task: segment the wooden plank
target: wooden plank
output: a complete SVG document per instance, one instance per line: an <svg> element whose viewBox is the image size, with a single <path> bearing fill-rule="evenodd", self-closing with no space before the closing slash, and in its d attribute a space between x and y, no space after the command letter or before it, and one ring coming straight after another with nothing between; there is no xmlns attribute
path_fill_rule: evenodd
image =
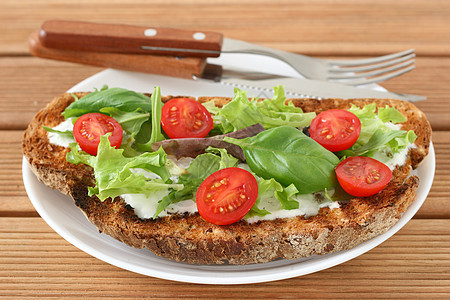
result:
<svg viewBox="0 0 450 300"><path fill-rule="evenodd" d="M14 58L0 58L0 88L2 95L0 102L0 129L24 129L34 115L52 99L61 94L77 83L103 69L86 66L31 57L16 57ZM417 60L417 69L400 77L382 83L383 86L391 91L426 95L429 99L415 104L425 112L434 130L450 130L450 85L444 83L450 81L450 72L446 71L450 68L450 58L419 58ZM20 88L17 87L20 82Z"/></svg>
<svg viewBox="0 0 450 300"><path fill-rule="evenodd" d="M0 216L37 216L35 211L28 198L23 185L21 170L22 157L21 146L22 131L0 131L0 139L3 143L0 146L0 180L0 212ZM450 173L449 169L450 161L450 131L440 132L434 132L433 139L436 155L436 172L433 186L427 199L415 217L416 218L450 218L450 207L448 204L448 195L450 195Z"/></svg>
<svg viewBox="0 0 450 300"><path fill-rule="evenodd" d="M387 241L371 251L343 264L306 276L266 283L243 285L199 285L175 282L148 277L123 270L105 263L82 252L62 239L39 218L0 218L0 296L6 297L17 296L27 297L46 296L126 297L175 298L211 298L220 293L221 298L234 298L249 294L253 298L297 298L300 293L302 298L361 298L361 294L368 298L444 298L450 295L450 220L413 220L395 235Z"/></svg>
<svg viewBox="0 0 450 300"><path fill-rule="evenodd" d="M22 158L21 141L23 133L22 131L0 131L0 139L2 142L0 145L0 217L3 216L38 216L27 195L23 184L22 173Z"/></svg>
<svg viewBox="0 0 450 300"><path fill-rule="evenodd" d="M79 65L31 57L20 57L16 58L0 58L0 89L2 92L2 98L0 101L0 116L2 117L0 128L5 129L25 129L27 125L34 115L56 96L60 95L77 83L101 70L100 68Z"/></svg>
<svg viewBox="0 0 450 300"><path fill-rule="evenodd" d="M354 0L350 1L342 0L335 1L321 0L312 2L292 0L276 1L263 0L251 1L207 1L203 0L178 2L158 0L148 3L140 0L120 1L95 0L91 1L69 2L61 0L36 1L30 0L17 1L11 0L2 0L0 4L0 28L7 28L0 37L0 54L23 54L28 52L26 41L31 32L39 28L43 21L49 19L74 19L86 21L110 22L148 26L156 26L198 30L219 31L232 38L240 39L290 51L318 55L347 55L351 54L372 55L393 52L414 47L420 55L447 55L450 51L450 29L449 25L450 3L446 1L415 1L402 0L393 2L389 0L375 1Z"/></svg>
<svg viewBox="0 0 450 300"><path fill-rule="evenodd" d="M444 216L450 216L450 207L448 203L450 192L450 172L449 168L450 164L450 136L449 132L434 131L432 139L435 150L436 162L436 168L434 181L428 197L421 208L416 217L423 218L440 218ZM445 213L440 214L439 210L445 211Z"/></svg>

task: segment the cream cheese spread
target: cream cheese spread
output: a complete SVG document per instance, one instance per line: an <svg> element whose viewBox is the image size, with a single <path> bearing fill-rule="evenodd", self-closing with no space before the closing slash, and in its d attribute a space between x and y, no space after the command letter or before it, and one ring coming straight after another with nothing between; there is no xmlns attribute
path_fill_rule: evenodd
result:
<svg viewBox="0 0 450 300"><path fill-rule="evenodd" d="M50 143L59 146L65 147L69 147L70 144L75 142L75 140L73 137L69 137L66 135L64 135L52 132L48 132L48 136ZM69 118L64 121L52 129L57 130L62 132L67 131L73 131L73 124L74 118Z"/></svg>
<svg viewBox="0 0 450 300"><path fill-rule="evenodd" d="M279 218L287 218L299 216L309 217L317 214L322 207L329 207L330 209L339 208L339 203L322 196L318 198L315 194L297 195L295 199L299 202L299 209L287 210L281 209L279 200L272 195L262 195L258 208L267 210L271 213L262 217L258 216L254 216L247 219L250 224L262 220L271 220ZM142 219L153 218L160 200L170 192L167 189L153 193L148 197L142 194L131 194L121 195L121 198L128 204L133 207L136 215ZM408 151L416 145L410 144L406 148L392 156L392 154L380 152L373 157L383 162L392 170L398 165L401 166L406 162ZM195 201L193 199L181 201L170 205L164 211L159 214L159 218L172 214L196 213L197 209ZM49 132L48 135L50 143L68 148L70 144L76 141L72 138L66 137L60 134ZM69 118L52 129L63 131L73 130L73 118ZM180 160L174 160L175 164L184 169L188 167L192 159L188 158L184 158ZM400 130L401 126L390 123L385 124L394 130ZM154 179L158 176L149 172L144 172L144 175L150 179ZM238 167L249 170L248 165L240 163ZM178 175L174 174L171 178L174 183L178 181ZM141 172L139 169L134 171ZM332 190L328 193L332 194Z"/></svg>
<svg viewBox="0 0 450 300"><path fill-rule="evenodd" d="M73 136L68 136L53 132L48 132L48 134L49 142L54 145L65 147L70 147L70 144L76 142ZM64 121L52 129L63 132L68 131L73 131L73 129L74 125L73 125L75 118L69 118ZM124 130L123 135L122 144L126 144L129 137L130 137Z"/></svg>

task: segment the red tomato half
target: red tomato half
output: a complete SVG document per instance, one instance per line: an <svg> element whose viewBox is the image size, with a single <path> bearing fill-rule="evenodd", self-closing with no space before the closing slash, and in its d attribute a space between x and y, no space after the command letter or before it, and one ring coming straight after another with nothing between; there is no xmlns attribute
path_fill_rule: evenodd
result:
<svg viewBox="0 0 450 300"><path fill-rule="evenodd" d="M336 109L332 109L321 113L314 118L310 126L310 130L309 130L311 138L328 150L334 152L348 149L355 143L359 136L361 129L361 124L359 118L354 114L346 110Z"/></svg>
<svg viewBox="0 0 450 300"><path fill-rule="evenodd" d="M339 163L335 170L337 178L342 188L351 195L358 197L365 197L373 195L382 190L390 181L392 177L392 172L386 165L374 159L367 157L349 157L340 163Z"/></svg>
<svg viewBox="0 0 450 300"><path fill-rule="evenodd" d="M230 167L218 171L212 174L204 180L197 191L196 200L198 210L201 216L208 222L218 225L228 225L240 220L248 213L255 203L258 196L258 185L254 175L243 169L234 167Z"/></svg>
<svg viewBox="0 0 450 300"><path fill-rule="evenodd" d="M211 115L203 105L193 99L185 98L173 98L163 105L161 119L162 128L170 138L202 138L206 136L213 127L213 120Z"/></svg>
<svg viewBox="0 0 450 300"><path fill-rule="evenodd" d="M121 125L116 120L109 116L99 113L89 113L84 115L83 115L77 119L74 125L73 133L76 140L82 150L92 155L97 155L97 149L101 138L99 137L111 132L109 139L111 146L118 148L122 144L123 132Z"/></svg>

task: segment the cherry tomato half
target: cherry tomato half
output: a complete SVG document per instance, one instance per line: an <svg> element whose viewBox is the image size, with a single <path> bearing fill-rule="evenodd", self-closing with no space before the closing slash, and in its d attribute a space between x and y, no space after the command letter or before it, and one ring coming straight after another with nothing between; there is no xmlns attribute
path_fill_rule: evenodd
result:
<svg viewBox="0 0 450 300"><path fill-rule="evenodd" d="M348 149L354 144L360 135L361 127L361 123L358 117L354 114L346 110L336 109L332 109L321 113L314 118L310 126L310 130L309 130L311 138L328 150L334 152Z"/></svg>
<svg viewBox="0 0 450 300"><path fill-rule="evenodd" d="M358 197L365 197L373 195L382 190L390 181L392 177L392 172L386 165L379 161L368 157L349 157L338 164L335 170L337 178L342 188L351 195Z"/></svg>
<svg viewBox="0 0 450 300"><path fill-rule="evenodd" d="M161 124L164 131L170 138L202 138L206 136L213 127L213 120L211 115L203 105L193 99L185 98L173 98L163 105L161 119Z"/></svg>
<svg viewBox="0 0 450 300"><path fill-rule="evenodd" d="M111 132L109 139L111 146L118 148L122 144L123 132L121 125L116 120L109 116L99 113L89 113L79 117L75 122L73 132L75 139L82 150L92 155L97 155L97 149L101 138L99 137Z"/></svg>
<svg viewBox="0 0 450 300"><path fill-rule="evenodd" d="M218 171L212 174L204 180L197 191L196 200L198 210L201 216L208 222L218 225L228 225L240 220L248 213L255 203L258 196L258 185L254 176L249 172L243 169L235 167L230 167Z"/></svg>

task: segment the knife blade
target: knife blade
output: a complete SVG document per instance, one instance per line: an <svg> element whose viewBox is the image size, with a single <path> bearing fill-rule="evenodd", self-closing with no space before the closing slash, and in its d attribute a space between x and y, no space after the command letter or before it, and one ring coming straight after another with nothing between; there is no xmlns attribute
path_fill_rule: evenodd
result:
<svg viewBox="0 0 450 300"><path fill-rule="evenodd" d="M273 92L273 87L280 85L284 86L285 91L288 96L323 99L324 98L342 98L346 99L363 98L372 98L381 99L390 98L413 102L426 100L425 96L418 95L397 93L385 91L380 91L365 87L357 87L335 83L308 79L287 77L283 76L251 71L237 68L227 67L211 64L207 64L203 73L199 76L194 76L194 80L205 80L233 86L244 89L257 89L261 91Z"/></svg>

